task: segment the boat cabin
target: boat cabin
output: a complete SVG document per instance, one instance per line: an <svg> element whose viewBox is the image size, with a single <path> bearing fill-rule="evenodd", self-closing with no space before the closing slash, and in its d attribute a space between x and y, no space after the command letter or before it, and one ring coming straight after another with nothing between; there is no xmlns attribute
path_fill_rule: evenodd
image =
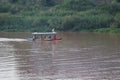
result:
<svg viewBox="0 0 120 80"><path fill-rule="evenodd" d="M56 32L36 32L32 33L33 35L33 41L38 40L44 41L48 41L61 40L61 38L58 39L56 35L58 33Z"/></svg>

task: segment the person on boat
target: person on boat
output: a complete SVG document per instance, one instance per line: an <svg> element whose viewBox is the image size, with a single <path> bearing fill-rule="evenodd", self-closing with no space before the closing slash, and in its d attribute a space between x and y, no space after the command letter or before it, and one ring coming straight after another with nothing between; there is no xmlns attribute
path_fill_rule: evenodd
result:
<svg viewBox="0 0 120 80"><path fill-rule="evenodd" d="M45 35L43 40L46 40L47 38L47 36Z"/></svg>
<svg viewBox="0 0 120 80"><path fill-rule="evenodd" d="M33 41L34 41L39 37L37 35L33 35Z"/></svg>
<svg viewBox="0 0 120 80"><path fill-rule="evenodd" d="M61 40L63 38L58 38L56 34L54 34L53 37L54 40Z"/></svg>
<svg viewBox="0 0 120 80"><path fill-rule="evenodd" d="M56 34L53 35L54 40L58 39L57 38Z"/></svg>
<svg viewBox="0 0 120 80"><path fill-rule="evenodd" d="M48 40L53 40L52 36L50 36L49 35Z"/></svg>

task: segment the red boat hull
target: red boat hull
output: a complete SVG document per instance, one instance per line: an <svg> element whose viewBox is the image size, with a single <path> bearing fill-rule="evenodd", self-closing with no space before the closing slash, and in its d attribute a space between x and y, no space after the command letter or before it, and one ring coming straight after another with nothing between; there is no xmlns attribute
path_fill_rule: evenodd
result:
<svg viewBox="0 0 120 80"><path fill-rule="evenodd" d="M40 40L43 41L55 41L62 40L62 38L57 38L59 39L49 40Z"/></svg>
<svg viewBox="0 0 120 80"><path fill-rule="evenodd" d="M61 38L57 38L59 39L49 40L39 40L41 39L31 40L37 42L42 42L47 41L48 42L55 41L59 41L63 39Z"/></svg>

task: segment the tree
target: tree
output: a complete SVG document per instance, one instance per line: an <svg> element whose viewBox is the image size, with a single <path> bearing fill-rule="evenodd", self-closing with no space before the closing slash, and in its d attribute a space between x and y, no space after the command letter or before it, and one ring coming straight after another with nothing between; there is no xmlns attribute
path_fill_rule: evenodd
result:
<svg viewBox="0 0 120 80"><path fill-rule="evenodd" d="M119 3L120 3L120 0L115 0Z"/></svg>
<svg viewBox="0 0 120 80"><path fill-rule="evenodd" d="M42 0L40 1L41 5L51 7L49 6L54 6L55 5L55 1L53 0Z"/></svg>
<svg viewBox="0 0 120 80"><path fill-rule="evenodd" d="M64 0L63 5L62 3L63 9L70 10L79 11L83 11L89 9L96 7L95 6L91 1L87 0Z"/></svg>
<svg viewBox="0 0 120 80"><path fill-rule="evenodd" d="M19 1L17 0L10 0L11 3L15 3Z"/></svg>

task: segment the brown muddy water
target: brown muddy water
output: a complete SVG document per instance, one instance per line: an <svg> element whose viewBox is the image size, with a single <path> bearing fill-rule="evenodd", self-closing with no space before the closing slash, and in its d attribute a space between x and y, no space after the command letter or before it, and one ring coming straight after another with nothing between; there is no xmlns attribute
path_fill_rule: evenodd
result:
<svg viewBox="0 0 120 80"><path fill-rule="evenodd" d="M65 33L60 33L57 35L63 38L63 40L62 41L52 42L31 42L26 39L31 37L31 33L21 33L3 32L5 33L0 33L0 80L120 80L120 34L111 34L91 33L71 33L73 32Z"/></svg>

